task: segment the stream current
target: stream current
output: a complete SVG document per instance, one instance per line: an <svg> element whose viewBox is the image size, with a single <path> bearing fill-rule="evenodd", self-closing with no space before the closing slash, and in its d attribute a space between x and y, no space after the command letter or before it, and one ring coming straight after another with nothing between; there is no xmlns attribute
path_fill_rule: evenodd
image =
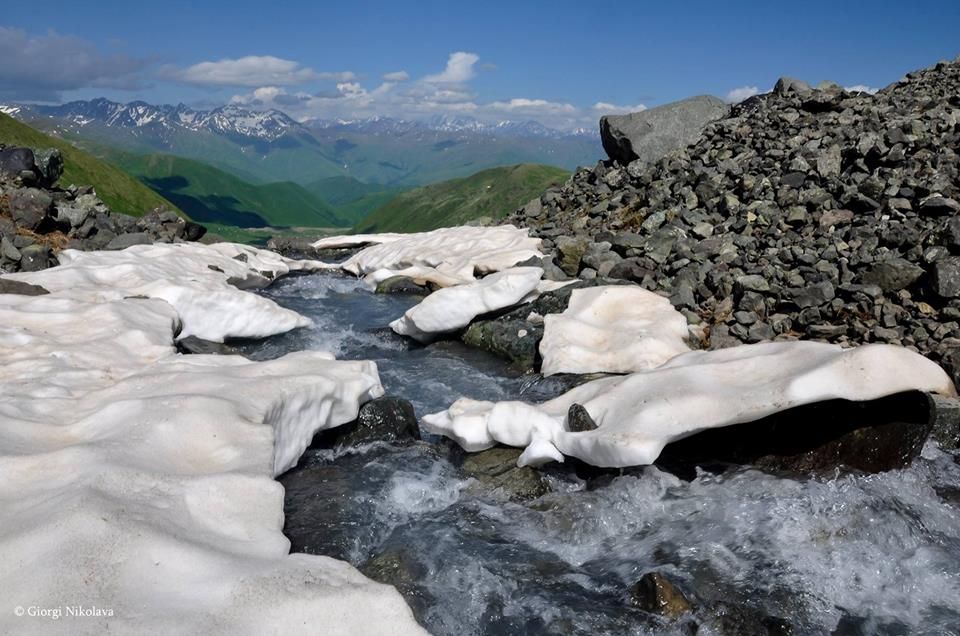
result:
<svg viewBox="0 0 960 636"><path fill-rule="evenodd" d="M960 635L960 458L929 443L911 468L875 475L841 474L807 479L770 475L747 467L722 474L701 473L688 482L653 467L612 478L584 480L559 466L542 469L551 491L530 501L514 502L483 488L462 469L463 455L446 442L429 436L422 442L404 445L377 443L341 450L309 448L297 466L279 478L285 489L286 532L294 550L347 560L372 577L397 586L423 625L433 634L913 634ZM387 394L412 401L418 416L447 408L456 398L544 400L557 395L558 386L537 376L509 377L502 361L452 341L417 347L392 333L386 325L420 300L416 296L372 294L358 279L326 273L284 278L261 293L313 319L314 326L241 347L250 358L271 359L296 350L326 350L343 359L376 360ZM663 573L689 598L694 610L675 622L647 613L631 604L630 585L651 570Z"/></svg>

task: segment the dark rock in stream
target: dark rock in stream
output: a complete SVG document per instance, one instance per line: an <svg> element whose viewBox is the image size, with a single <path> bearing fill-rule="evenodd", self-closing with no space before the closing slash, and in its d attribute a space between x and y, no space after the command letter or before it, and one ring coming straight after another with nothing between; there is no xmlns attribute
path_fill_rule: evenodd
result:
<svg viewBox="0 0 960 636"><path fill-rule="evenodd" d="M403 276L392 276L378 283L374 293L398 293L422 295L426 296L432 292L429 286L419 284L409 277Z"/></svg>
<svg viewBox="0 0 960 636"><path fill-rule="evenodd" d="M207 340L191 335L176 341L176 347L179 353L184 354L202 354L225 355L243 355L239 350L226 344Z"/></svg>
<svg viewBox="0 0 960 636"><path fill-rule="evenodd" d="M810 473L842 467L867 472L879 472L906 467L918 456L937 418L937 407L925 393L911 391L865 402L832 400L793 408L753 422L707 430L667 445L656 462L658 466L686 478L692 478L696 466L711 468L732 464L749 464L765 470Z"/></svg>
<svg viewBox="0 0 960 636"><path fill-rule="evenodd" d="M435 601L425 590L420 582L427 578L428 572L427 566L422 563L407 549L395 549L382 552L372 557L358 568L364 575L378 582L394 586L402 595L416 615L422 615Z"/></svg>
<svg viewBox="0 0 960 636"><path fill-rule="evenodd" d="M381 397L370 401L361 406L357 420L347 424L321 433L314 445L323 448L343 448L381 441L395 443L411 442L420 439L419 428L413 405L407 400L395 397Z"/></svg>
<svg viewBox="0 0 960 636"><path fill-rule="evenodd" d="M527 501L536 499L551 491L549 484L541 471L528 467L517 467L517 461L522 451L515 448L496 447L484 451L468 454L465 458L461 467L465 474L477 480L477 485L471 489L475 492L488 494L498 499L505 499L511 501Z"/></svg>
<svg viewBox="0 0 960 636"><path fill-rule="evenodd" d="M693 607L681 590L674 585L666 576L659 572L649 572L631 586L629 595L631 604L645 611L666 617L674 620L692 611Z"/></svg>

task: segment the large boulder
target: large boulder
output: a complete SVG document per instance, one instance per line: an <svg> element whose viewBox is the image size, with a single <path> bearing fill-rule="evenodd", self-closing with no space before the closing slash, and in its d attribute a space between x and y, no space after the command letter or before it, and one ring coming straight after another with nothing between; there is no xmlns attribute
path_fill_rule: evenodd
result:
<svg viewBox="0 0 960 636"><path fill-rule="evenodd" d="M63 172L64 168L64 161L61 152L55 148L46 148L35 151L34 155L37 171L40 176L40 184L46 187L52 187L56 184Z"/></svg>
<svg viewBox="0 0 960 636"><path fill-rule="evenodd" d="M0 148L0 179L4 179L12 181L21 177L23 173L30 173L36 171L35 157L33 151L27 148L15 147Z"/></svg>
<svg viewBox="0 0 960 636"><path fill-rule="evenodd" d="M669 153L680 149L697 141L706 125L712 121L725 117L729 111L729 106L721 100L713 96L701 95L647 110L623 115L602 117L600 121L600 134L604 149L610 158L624 165L638 159L645 163L651 163Z"/></svg>

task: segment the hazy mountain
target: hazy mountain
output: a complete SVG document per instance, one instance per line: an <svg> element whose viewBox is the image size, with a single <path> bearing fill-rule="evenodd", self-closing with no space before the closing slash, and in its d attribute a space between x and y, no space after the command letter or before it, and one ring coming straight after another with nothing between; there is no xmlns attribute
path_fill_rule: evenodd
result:
<svg viewBox="0 0 960 636"><path fill-rule="evenodd" d="M200 160L251 182L292 181L308 185L329 177L351 177L365 183L410 187L468 175L486 168L517 163L542 163L572 169L580 165L592 165L604 154L595 132L553 130L533 121L484 123L468 118L439 117L423 122L380 117L356 120L313 120L301 123L276 110L257 111L233 104L210 110L195 110L183 105L152 105L141 101L124 104L101 99L54 105L6 105L0 109L19 119L67 139L105 144L140 154L159 152Z"/></svg>

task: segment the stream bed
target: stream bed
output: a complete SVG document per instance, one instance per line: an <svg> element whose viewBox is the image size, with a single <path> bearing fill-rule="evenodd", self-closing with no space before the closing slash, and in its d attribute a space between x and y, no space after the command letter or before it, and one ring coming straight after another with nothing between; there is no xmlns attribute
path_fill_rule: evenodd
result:
<svg viewBox="0 0 960 636"><path fill-rule="evenodd" d="M687 482L654 467L601 478L582 478L562 466L516 470L507 477L531 483L522 497L507 496L469 469L470 459L448 442L427 436L424 441L408 444L377 443L339 450L309 448L295 468L278 478L285 488L286 528L293 550L345 559L371 577L397 586L424 626L434 635L501 634L960 634L960 458L929 443L911 468L874 475L839 474L814 478L781 477L745 467L718 475L703 472ZM386 325L420 300L414 296L373 294L358 280L333 273L284 278L261 293L313 319L314 326L241 347L249 357L268 360L296 350L327 350L339 358L376 360L387 394L412 401L418 416L447 408L456 398L544 400L557 395L557 384L534 377L509 377L502 361L452 341L419 348L392 333ZM652 570L663 574L687 596L693 609L674 621L637 608L630 586Z"/></svg>

